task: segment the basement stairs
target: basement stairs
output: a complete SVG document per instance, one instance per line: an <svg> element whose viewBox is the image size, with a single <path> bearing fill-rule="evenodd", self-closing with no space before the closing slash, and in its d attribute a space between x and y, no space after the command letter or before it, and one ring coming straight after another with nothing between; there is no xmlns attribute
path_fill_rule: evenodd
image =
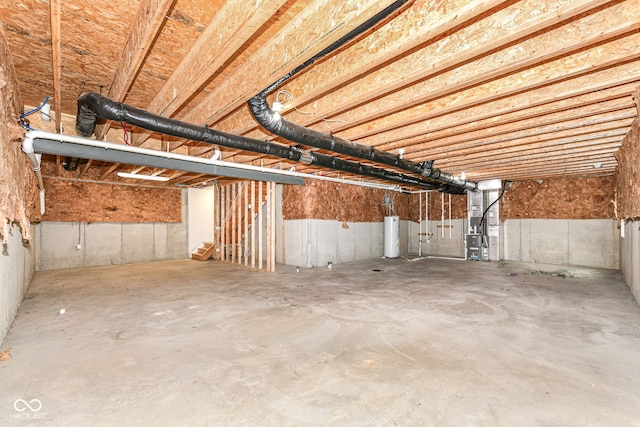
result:
<svg viewBox="0 0 640 427"><path fill-rule="evenodd" d="M206 261L213 256L215 250L215 246L213 242L202 242L191 254L191 258L195 260L202 261Z"/></svg>

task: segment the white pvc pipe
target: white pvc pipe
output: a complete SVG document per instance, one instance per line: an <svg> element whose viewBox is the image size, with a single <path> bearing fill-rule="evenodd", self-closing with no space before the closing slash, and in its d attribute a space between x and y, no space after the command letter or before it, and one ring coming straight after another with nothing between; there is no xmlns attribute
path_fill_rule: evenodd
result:
<svg viewBox="0 0 640 427"><path fill-rule="evenodd" d="M449 192L448 199L449 207L448 205L449 210L448 215L449 213L449 238L451 241L452 237L452 221L451 202L451 192L450 194Z"/></svg>
<svg viewBox="0 0 640 427"><path fill-rule="evenodd" d="M278 175L292 176L307 179L312 179L335 182L365 187L395 191L401 192L402 188L397 185L389 185L370 182L328 177L327 176L315 175L292 171L228 162L210 158L203 158L149 149L140 147L121 144L117 144L90 139L61 134L54 133L38 130L26 132L23 144L23 151L25 146L31 147L31 153L33 153L33 139L39 138L75 144L125 152L142 154L156 157L186 161L196 163L209 164L224 167L247 170ZM35 173L38 175L39 171Z"/></svg>
<svg viewBox="0 0 640 427"><path fill-rule="evenodd" d="M441 193L441 238L444 239L445 235L445 230L444 232L445 226L445 216L444 197L444 193Z"/></svg>
<svg viewBox="0 0 640 427"><path fill-rule="evenodd" d="M41 155L34 152L33 143L33 139L29 138L25 138L22 148L23 152L27 155L30 160L32 164L32 168L37 178L39 190L39 194L40 208L41 215L44 215L45 211L45 189L42 176L41 169Z"/></svg>
<svg viewBox="0 0 640 427"><path fill-rule="evenodd" d="M422 193L419 193L419 236L418 241L419 245L418 250L419 248L418 254L420 258L422 255L422 235L423 237L422 230Z"/></svg>
<svg viewBox="0 0 640 427"><path fill-rule="evenodd" d="M466 258L456 257L438 256L435 256L429 255L431 256L427 256L427 258L440 259L454 260L458 260L462 261L466 260Z"/></svg>

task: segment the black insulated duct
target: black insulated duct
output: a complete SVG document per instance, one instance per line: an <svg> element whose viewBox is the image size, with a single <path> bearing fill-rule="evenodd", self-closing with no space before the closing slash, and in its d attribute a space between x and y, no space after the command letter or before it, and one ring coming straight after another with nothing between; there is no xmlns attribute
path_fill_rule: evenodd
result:
<svg viewBox="0 0 640 427"><path fill-rule="evenodd" d="M450 173L433 168L433 161L421 163L403 159L399 156L368 146L360 144L328 134L316 131L287 121L280 117L275 115L269 106L266 98L268 94L290 78L312 65L319 59L333 52L372 28L393 14L409 1L406 0L397 1L362 24L275 82L248 101L249 108L256 121L266 130L276 135L296 143L322 149L373 162L392 166L430 179L442 184L434 186L441 191L449 193L461 193L467 190L477 190L477 183L460 179Z"/></svg>
<svg viewBox="0 0 640 427"><path fill-rule="evenodd" d="M258 123L268 131L287 140L303 145L318 148L377 163L389 165L433 180L440 184L433 183L435 187L447 193L460 193L466 190L472 191L477 189L477 183L460 179L452 174L433 168L433 161L419 163L403 159L399 156L368 146L360 144L328 134L316 131L287 121L282 118L276 118L267 102L265 93L262 93L250 99L248 103L252 114Z"/></svg>
<svg viewBox="0 0 640 427"><path fill-rule="evenodd" d="M98 117L109 120L123 122L152 131L185 139L199 141L272 156L363 176L367 176L400 184L431 190L441 188L432 182L415 177L352 161L342 159L329 155L302 150L299 146L287 146L256 139L235 135L165 117L122 103L114 101L96 93L88 92L79 96L76 123L76 130L79 136L89 137L94 133ZM461 193L462 189L456 189Z"/></svg>

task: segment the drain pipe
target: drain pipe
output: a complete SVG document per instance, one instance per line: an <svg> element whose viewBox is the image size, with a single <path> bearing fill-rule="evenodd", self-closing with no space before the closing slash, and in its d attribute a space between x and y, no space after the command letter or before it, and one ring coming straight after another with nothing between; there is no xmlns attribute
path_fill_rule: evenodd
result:
<svg viewBox="0 0 640 427"><path fill-rule="evenodd" d="M122 103L111 100L97 93L88 92L81 95L78 99L78 108L76 122L76 132L83 137L89 137L94 133L98 116L109 120L128 123L134 126L176 137L230 147L236 149L264 154L304 163L341 171L357 175L366 176L410 186L426 189L436 189L440 187L430 181L400 173L339 158L321 153L306 151L298 146L287 146L219 131L212 129L207 126L200 126L165 117Z"/></svg>
<svg viewBox="0 0 640 427"><path fill-rule="evenodd" d="M33 140L30 138L25 138L22 145L22 150L27 156L30 160L32 165L32 168L37 178L38 186L39 190L40 212L43 216L45 212L45 189L42 176L41 169L41 154L35 154L33 146Z"/></svg>
<svg viewBox="0 0 640 427"><path fill-rule="evenodd" d="M461 193L467 190L473 191L477 189L477 184L470 181L463 180L450 173L433 168L433 161L419 163L403 159L399 156L361 144L310 129L285 120L278 115L269 107L266 96L290 78L312 65L318 60L335 51L372 28L397 11L409 1L405 0L397 1L351 31L275 82L247 102L253 116L259 124L271 133L296 143L335 152L349 156L395 167L436 181L445 185L437 187L440 191L451 193Z"/></svg>

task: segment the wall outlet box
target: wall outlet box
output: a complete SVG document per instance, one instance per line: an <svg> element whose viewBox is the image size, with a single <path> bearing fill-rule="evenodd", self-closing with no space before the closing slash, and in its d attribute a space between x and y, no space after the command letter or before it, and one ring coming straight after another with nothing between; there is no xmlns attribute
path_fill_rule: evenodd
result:
<svg viewBox="0 0 640 427"><path fill-rule="evenodd" d="M81 244L77 244L76 246L76 250L81 250Z"/></svg>

